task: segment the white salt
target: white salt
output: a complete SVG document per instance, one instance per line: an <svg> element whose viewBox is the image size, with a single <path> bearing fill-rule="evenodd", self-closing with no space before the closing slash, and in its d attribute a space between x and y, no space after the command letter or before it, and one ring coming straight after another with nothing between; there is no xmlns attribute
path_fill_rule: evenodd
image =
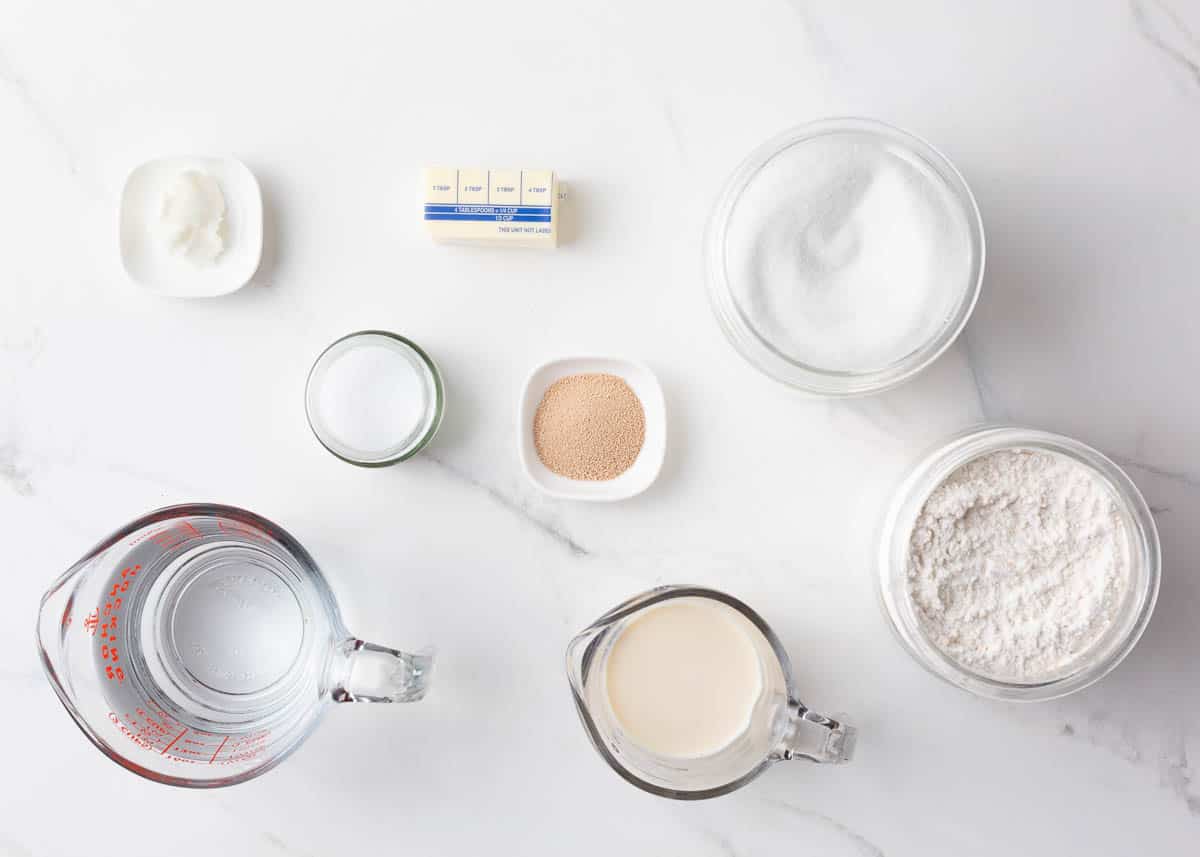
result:
<svg viewBox="0 0 1200 857"><path fill-rule="evenodd" d="M351 451L376 455L406 446L427 428L430 416L430 388L425 367L399 345L361 344L349 348L329 363L321 379L318 398L319 418L327 435Z"/></svg>

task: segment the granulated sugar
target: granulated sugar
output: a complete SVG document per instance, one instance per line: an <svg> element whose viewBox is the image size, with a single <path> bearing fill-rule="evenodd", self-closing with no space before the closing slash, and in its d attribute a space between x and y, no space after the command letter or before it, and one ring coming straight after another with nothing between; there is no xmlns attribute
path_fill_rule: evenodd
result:
<svg viewBox="0 0 1200 857"><path fill-rule="evenodd" d="M954 313L972 269L972 241L965 207L929 165L905 149L887 144L870 135L843 132L800 142L771 159L743 192L731 219L726 240L727 275L740 311L759 337L791 360L826 371L867 372L886 368L928 343Z"/></svg>
<svg viewBox="0 0 1200 857"><path fill-rule="evenodd" d="M1064 456L1036 451L1011 449L988 453L958 468L930 494L916 521L909 542L908 591L924 635L944 653L972 671L1003 681L1034 682L1061 674L1088 653L1111 627L1130 586L1129 540L1126 525L1111 494L1093 471Z"/></svg>
<svg viewBox="0 0 1200 857"><path fill-rule="evenodd" d="M533 423L533 434L536 451L543 464L553 472L577 480L602 481L614 479L632 466L642 448L645 436L645 416L641 402L627 383L618 376L605 373L587 373L563 377L549 386L537 409Z"/></svg>

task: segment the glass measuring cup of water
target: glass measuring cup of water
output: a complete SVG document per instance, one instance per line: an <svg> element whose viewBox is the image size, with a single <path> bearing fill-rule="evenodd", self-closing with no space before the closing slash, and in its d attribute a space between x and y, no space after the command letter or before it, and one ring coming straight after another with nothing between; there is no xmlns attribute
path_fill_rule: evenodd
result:
<svg viewBox="0 0 1200 857"><path fill-rule="evenodd" d="M639 595L610 610L571 641L567 654L568 675L577 710L592 744L609 765L627 781L653 794L676 799L699 799L720 796L747 784L775 762L800 758L815 762L841 763L851 758L855 729L809 709L798 700L787 654L771 628L744 603L724 593L694 586L664 586ZM738 728L717 744L710 742L726 713L737 718ZM696 678L690 694L683 697L662 691L665 684L677 690L687 687L687 677L676 680L672 672ZM745 709L739 710L719 694L738 694ZM689 736L699 741L689 748Z"/></svg>
<svg viewBox="0 0 1200 857"><path fill-rule="evenodd" d="M105 539L54 583L42 599L37 632L43 666L56 693L85 735L110 758L130 770L156 782L189 787L216 787L242 782L271 769L304 741L331 702L409 702L421 699L428 686L431 655L409 654L358 640L345 629L330 588L308 552L282 528L253 513L225 505L197 504L168 507L144 516Z"/></svg>

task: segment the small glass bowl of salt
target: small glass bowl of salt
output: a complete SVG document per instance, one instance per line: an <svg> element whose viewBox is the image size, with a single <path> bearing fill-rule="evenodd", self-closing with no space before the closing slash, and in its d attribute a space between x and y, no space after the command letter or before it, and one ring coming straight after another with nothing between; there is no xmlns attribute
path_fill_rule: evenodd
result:
<svg viewBox="0 0 1200 857"><path fill-rule="evenodd" d="M327 347L316 360L307 379L305 400L307 418L315 437L330 453L349 463L365 467L381 467L408 459L425 447L436 434L444 412L444 390L440 373L430 356L414 343L401 335L379 330L365 330L344 336Z"/></svg>
<svg viewBox="0 0 1200 857"><path fill-rule="evenodd" d="M823 396L857 396L880 391L900 384L933 362L955 339L971 313L979 293L984 267L984 236L980 214L966 182L950 162L927 142L883 123L864 119L829 119L793 128L759 147L733 172L713 211L706 238L709 295L716 316L726 336L742 356L767 375L806 392Z"/></svg>

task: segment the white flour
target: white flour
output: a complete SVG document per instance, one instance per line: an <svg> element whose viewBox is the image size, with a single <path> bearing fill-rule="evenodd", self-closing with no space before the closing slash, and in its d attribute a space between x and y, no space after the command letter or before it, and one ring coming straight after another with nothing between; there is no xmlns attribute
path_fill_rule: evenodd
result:
<svg viewBox="0 0 1200 857"><path fill-rule="evenodd" d="M938 648L970 670L1001 680L1033 682L1061 674L1100 640L1113 621L1130 585L1128 531L1110 493L1092 472L1066 457L1036 451L1002 450L979 457L960 467L933 491L920 512L909 540L908 591L923 631Z"/></svg>

